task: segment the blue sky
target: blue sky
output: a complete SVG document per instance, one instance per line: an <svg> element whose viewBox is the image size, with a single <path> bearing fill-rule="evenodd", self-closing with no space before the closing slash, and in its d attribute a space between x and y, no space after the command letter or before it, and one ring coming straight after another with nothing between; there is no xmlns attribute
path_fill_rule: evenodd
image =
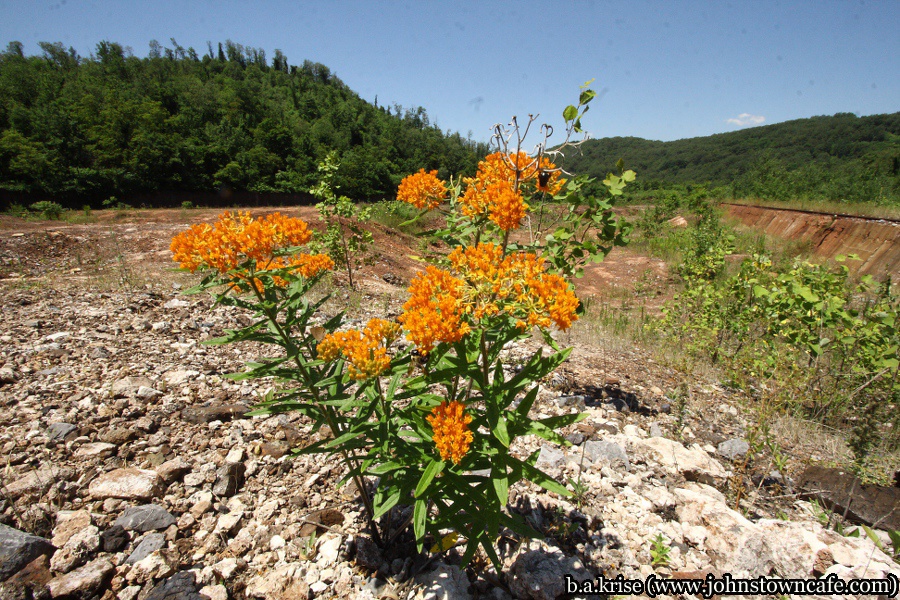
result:
<svg viewBox="0 0 900 600"><path fill-rule="evenodd" d="M761 1L622 2L590 1L446 2L367 0L327 1L47 0L41 2L0 0L0 44L21 40L28 54L39 54L38 41L62 42L87 57L103 39L131 47L137 56L146 56L151 38L168 47L170 38L203 54L208 43L227 40L264 49L270 60L276 48L283 51L292 65L307 59L325 64L365 100L408 107L423 106L439 126L486 142L493 124L535 112L560 130L562 109L577 98L579 85L592 78L599 95L583 123L593 137L628 136L668 140L732 131L747 126L847 111L865 115L900 111L900 1Z"/></svg>

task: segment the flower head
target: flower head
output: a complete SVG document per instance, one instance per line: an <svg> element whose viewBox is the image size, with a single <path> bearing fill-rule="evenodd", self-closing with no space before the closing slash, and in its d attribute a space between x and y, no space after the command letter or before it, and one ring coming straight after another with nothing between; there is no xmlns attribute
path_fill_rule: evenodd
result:
<svg viewBox="0 0 900 600"><path fill-rule="evenodd" d="M370 379L378 376L390 367L390 360L385 349L396 339L400 331L399 324L380 319L372 319L362 331L350 330L326 335L317 346L317 354L319 359L330 362L342 354L349 364L348 375L352 378L359 380Z"/></svg>
<svg viewBox="0 0 900 600"><path fill-rule="evenodd" d="M426 172L423 168L417 173L410 175L403 179L399 187L397 197L399 201L407 202L420 209L426 208L430 210L437 207L443 199L447 192L446 184L437 177L437 170Z"/></svg>
<svg viewBox="0 0 900 600"><path fill-rule="evenodd" d="M232 213L226 210L215 224L198 224L174 237L170 246L174 259L180 266L193 272L199 269L210 269L219 271L223 275L229 273L248 260L252 261L254 273L287 269L308 278L332 267L334 262L325 254L314 255L299 253L292 256L282 256L283 250L306 244L311 238L311 233L303 220L275 213L253 219L248 212ZM233 278L245 280L261 290L262 284L259 279L232 274ZM283 286L287 283L281 276L273 275L275 285Z"/></svg>
<svg viewBox="0 0 900 600"><path fill-rule="evenodd" d="M558 275L546 273L544 260L532 253L518 252L503 256L502 248L494 244L482 243L474 247L456 248L448 257L451 264L465 282L461 302L465 313L470 314L476 319L503 313L515 318L522 329L528 326L547 328L554 324L562 330L567 329L577 317L578 300L566 281Z"/></svg>
<svg viewBox="0 0 900 600"><path fill-rule="evenodd" d="M404 313L398 318L407 331L407 338L415 343L418 349L425 354L429 353L437 342L454 342L460 340L469 330L469 326L461 320L462 314L461 300L463 283L448 272L429 265L424 273L419 273L413 280L409 289L411 296L403 307Z"/></svg>
<svg viewBox="0 0 900 600"><path fill-rule="evenodd" d="M433 409L430 415L425 418L432 427L434 433L433 440L443 460L452 460L455 464L459 463L468 451L473 440L473 434L467 427L472 421L472 417L465 412L465 407L462 403L455 401L447 402L445 401Z"/></svg>

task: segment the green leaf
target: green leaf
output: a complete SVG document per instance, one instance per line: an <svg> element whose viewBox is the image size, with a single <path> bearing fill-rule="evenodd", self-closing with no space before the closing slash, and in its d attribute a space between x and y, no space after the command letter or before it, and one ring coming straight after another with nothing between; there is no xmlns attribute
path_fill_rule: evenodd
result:
<svg viewBox="0 0 900 600"><path fill-rule="evenodd" d="M505 465L493 465L501 469L501 473L494 473L493 467L491 477L494 489L501 506L505 506L508 504L509 486L509 480L506 473Z"/></svg>
<svg viewBox="0 0 900 600"><path fill-rule="evenodd" d="M416 540L418 553L422 551L425 534L425 529L427 513L427 502L423 499L416 499L414 507L414 512L413 523L414 533Z"/></svg>
<svg viewBox="0 0 900 600"><path fill-rule="evenodd" d="M493 429L493 435L503 446L508 448L510 444L510 439L507 427L507 422L503 415L500 415L496 425Z"/></svg>
<svg viewBox="0 0 900 600"><path fill-rule="evenodd" d="M373 519L377 519L385 514L394 506L398 503L401 493L399 489L391 492L391 494L385 499L383 503L374 507Z"/></svg>
<svg viewBox="0 0 900 600"><path fill-rule="evenodd" d="M564 119L568 122L573 120L578 116L578 111L576 107L571 104L564 109L563 114Z"/></svg>
<svg viewBox="0 0 900 600"><path fill-rule="evenodd" d="M436 475L443 471L445 464L443 461L439 461L432 459L425 469L419 481L415 491L415 497L418 498L425 492Z"/></svg>
<svg viewBox="0 0 900 600"><path fill-rule="evenodd" d="M592 99L596 97L596 92L590 89L586 89L581 92L579 99L579 104L584 105L588 104Z"/></svg>
<svg viewBox="0 0 900 600"><path fill-rule="evenodd" d="M509 461L514 461L521 468L524 475L527 479L539 485L547 490L562 495L560 496L568 497L572 496L572 492L545 473L532 465L509 456Z"/></svg>

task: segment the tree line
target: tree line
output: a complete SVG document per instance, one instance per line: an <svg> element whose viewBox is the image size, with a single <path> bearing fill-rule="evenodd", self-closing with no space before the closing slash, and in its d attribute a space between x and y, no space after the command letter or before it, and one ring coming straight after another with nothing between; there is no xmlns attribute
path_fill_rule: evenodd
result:
<svg viewBox="0 0 900 600"><path fill-rule="evenodd" d="M34 200L50 196L67 205L155 193L212 191L306 193L317 181L316 166L330 151L338 151L341 165L334 182L341 193L356 199L375 199L394 196L400 178L421 168L437 169L441 177L459 173L474 174L478 160L487 153L487 146L455 133L442 132L421 107L382 106L362 100L324 65L309 61L293 66L279 49L269 61L264 50L229 42L208 45L202 56L193 48L183 48L173 39L169 48L152 40L148 56L141 58L115 42L101 41L92 55L86 58L60 43L40 42L41 56L26 56L20 42L11 42L0 56L0 191Z"/></svg>
<svg viewBox="0 0 900 600"><path fill-rule="evenodd" d="M815 117L709 136L666 142L647 140L635 137L615 137L589 141L582 146L583 153L568 157L567 169L602 177L613 170L617 160L624 158L627 166L640 174L634 189L657 189L679 184L707 184L738 198L753 197L776 200L802 199L900 204L900 112L891 114L858 117L851 113Z"/></svg>

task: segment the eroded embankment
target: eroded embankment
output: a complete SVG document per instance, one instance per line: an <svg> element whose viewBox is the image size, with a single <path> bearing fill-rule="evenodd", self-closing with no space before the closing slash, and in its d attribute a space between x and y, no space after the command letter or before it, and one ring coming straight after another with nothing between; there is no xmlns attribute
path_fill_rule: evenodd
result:
<svg viewBox="0 0 900 600"><path fill-rule="evenodd" d="M861 261L848 263L851 269L862 274L893 274L900 271L900 222L890 220L821 213L789 209L781 209L734 204L725 204L728 215L739 220L744 224L767 234L785 239L809 242L815 255L827 258L833 258L839 255L857 254Z"/></svg>

